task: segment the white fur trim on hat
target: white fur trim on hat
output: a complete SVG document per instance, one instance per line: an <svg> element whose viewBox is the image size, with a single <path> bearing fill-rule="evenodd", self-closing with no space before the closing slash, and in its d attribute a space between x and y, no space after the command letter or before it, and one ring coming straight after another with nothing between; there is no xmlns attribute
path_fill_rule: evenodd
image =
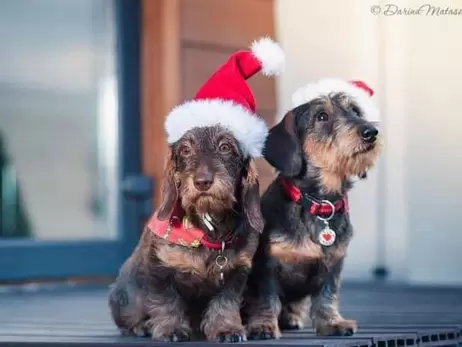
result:
<svg viewBox="0 0 462 347"><path fill-rule="evenodd" d="M379 122L380 120L380 113L378 108L373 101L370 95L364 90L344 80L338 79L322 79L317 82L308 84L300 88L293 94L292 99L293 107L297 107L321 97L333 93L345 93L355 100L355 101L364 114L366 119L370 121Z"/></svg>
<svg viewBox="0 0 462 347"><path fill-rule="evenodd" d="M284 70L285 61L285 57L284 53L279 44L275 42L269 37L265 37L260 39L253 42L251 46L251 51L254 56L260 61L261 67L261 73L266 76L276 76Z"/></svg>
<svg viewBox="0 0 462 347"><path fill-rule="evenodd" d="M229 101L217 99L207 99L203 100L195 100L186 102L174 108L167 117L165 124L165 128L167 135L167 140L170 145L177 141L188 131L194 128L220 125L230 131L239 143L245 154L255 158L261 157L268 130L265 121L238 104Z"/></svg>

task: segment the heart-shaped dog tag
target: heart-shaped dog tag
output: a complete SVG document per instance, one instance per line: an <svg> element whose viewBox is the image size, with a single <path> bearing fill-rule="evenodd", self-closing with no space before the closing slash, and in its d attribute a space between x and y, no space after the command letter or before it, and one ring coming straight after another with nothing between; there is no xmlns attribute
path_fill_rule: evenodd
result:
<svg viewBox="0 0 462 347"><path fill-rule="evenodd" d="M324 246L330 246L335 243L336 236L335 232L331 229L329 227L325 227L321 232L319 235L319 243Z"/></svg>

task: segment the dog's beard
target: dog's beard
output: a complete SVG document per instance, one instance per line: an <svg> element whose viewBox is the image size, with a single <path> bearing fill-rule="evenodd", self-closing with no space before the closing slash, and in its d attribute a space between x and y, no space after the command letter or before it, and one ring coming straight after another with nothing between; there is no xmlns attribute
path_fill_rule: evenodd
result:
<svg viewBox="0 0 462 347"><path fill-rule="evenodd" d="M381 146L378 142L377 144L365 146L361 146L359 150L352 155L351 154L343 153L343 155L340 155L339 162L344 164L343 174L346 176L362 176L375 165L376 162L381 150ZM340 172L343 170L339 170Z"/></svg>
<svg viewBox="0 0 462 347"><path fill-rule="evenodd" d="M355 136L351 136L344 138L340 137L335 141L318 141L308 138L304 145L304 151L314 166L319 170L318 177L320 183L324 191L331 192L341 192L344 181L355 176L363 176L368 170L374 166L381 149L381 145L377 142L374 146L368 147Z"/></svg>
<svg viewBox="0 0 462 347"><path fill-rule="evenodd" d="M181 201L183 209L189 214L203 215L207 213L216 216L220 216L232 210L234 204L236 200L234 194L234 186L226 180L217 177L210 189L204 192L197 190L194 186L192 178L188 177L180 187Z"/></svg>
<svg viewBox="0 0 462 347"><path fill-rule="evenodd" d="M346 153L338 149L332 149L324 153L325 157L321 159L323 163L322 167L325 168L332 173L337 175L343 178L347 178L351 176L361 176L375 165L380 151L380 146L375 145L375 146L353 153Z"/></svg>
<svg viewBox="0 0 462 347"><path fill-rule="evenodd" d="M232 205L229 200L224 200L218 199L214 196L210 195L199 195L195 200L194 198L194 203L189 205L189 212L193 213L193 212L199 215L209 214L211 215L218 216L224 214L228 210L232 209Z"/></svg>

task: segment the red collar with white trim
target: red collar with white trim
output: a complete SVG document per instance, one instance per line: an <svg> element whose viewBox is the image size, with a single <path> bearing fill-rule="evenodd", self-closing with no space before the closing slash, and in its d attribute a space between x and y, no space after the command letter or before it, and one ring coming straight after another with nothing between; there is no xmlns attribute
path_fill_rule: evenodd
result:
<svg viewBox="0 0 462 347"><path fill-rule="evenodd" d="M303 206L310 214L315 215L322 217L328 217L338 212L348 213L349 209L348 198L346 196L334 202L332 202L325 200L319 200L309 195L304 193L298 188L291 183L284 179L280 177L280 183L282 187L290 199L295 202Z"/></svg>
<svg viewBox="0 0 462 347"><path fill-rule="evenodd" d="M173 212L170 218L165 220L159 220L156 213L152 216L147 225L147 228L157 236L166 240L170 243L187 247L196 248L202 245L213 250L223 250L224 245L228 245L236 242L238 238L231 236L222 241L210 241L202 230L192 225L192 224L181 209L177 207Z"/></svg>

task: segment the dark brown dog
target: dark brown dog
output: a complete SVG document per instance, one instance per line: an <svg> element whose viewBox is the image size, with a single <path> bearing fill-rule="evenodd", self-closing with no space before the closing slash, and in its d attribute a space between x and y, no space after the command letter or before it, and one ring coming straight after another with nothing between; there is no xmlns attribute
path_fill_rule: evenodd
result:
<svg viewBox="0 0 462 347"><path fill-rule="evenodd" d="M123 266L117 279L111 290L109 302L114 321L123 332L137 335L146 331L155 339L178 341L188 340L197 332L202 332L208 340L236 342L246 339L240 315L242 296L263 225L260 207L258 178L254 162L243 155L239 145L231 133L218 126L195 128L185 133L180 140L170 146L170 153L166 167L163 185L163 201L152 222L148 224L135 251ZM192 226L196 233L205 233L203 240L180 239L185 235L173 232ZM184 217L183 223L176 223Z"/></svg>
<svg viewBox="0 0 462 347"><path fill-rule="evenodd" d="M266 143L265 158L279 171L279 175L262 196L262 210L265 226L255 258L252 273L249 279L249 288L253 288L248 301L258 303L249 313L249 338L278 338L280 329L302 329L308 311L317 335L352 335L357 329L356 322L342 317L339 311L339 296L340 276L348 245L352 236L352 227L350 223L346 194L352 186L352 176L364 177L367 170L373 166L379 154L381 145L378 140L378 129L366 119L365 110L347 93L335 92L319 96L293 109L284 116L283 120L271 129Z"/></svg>

